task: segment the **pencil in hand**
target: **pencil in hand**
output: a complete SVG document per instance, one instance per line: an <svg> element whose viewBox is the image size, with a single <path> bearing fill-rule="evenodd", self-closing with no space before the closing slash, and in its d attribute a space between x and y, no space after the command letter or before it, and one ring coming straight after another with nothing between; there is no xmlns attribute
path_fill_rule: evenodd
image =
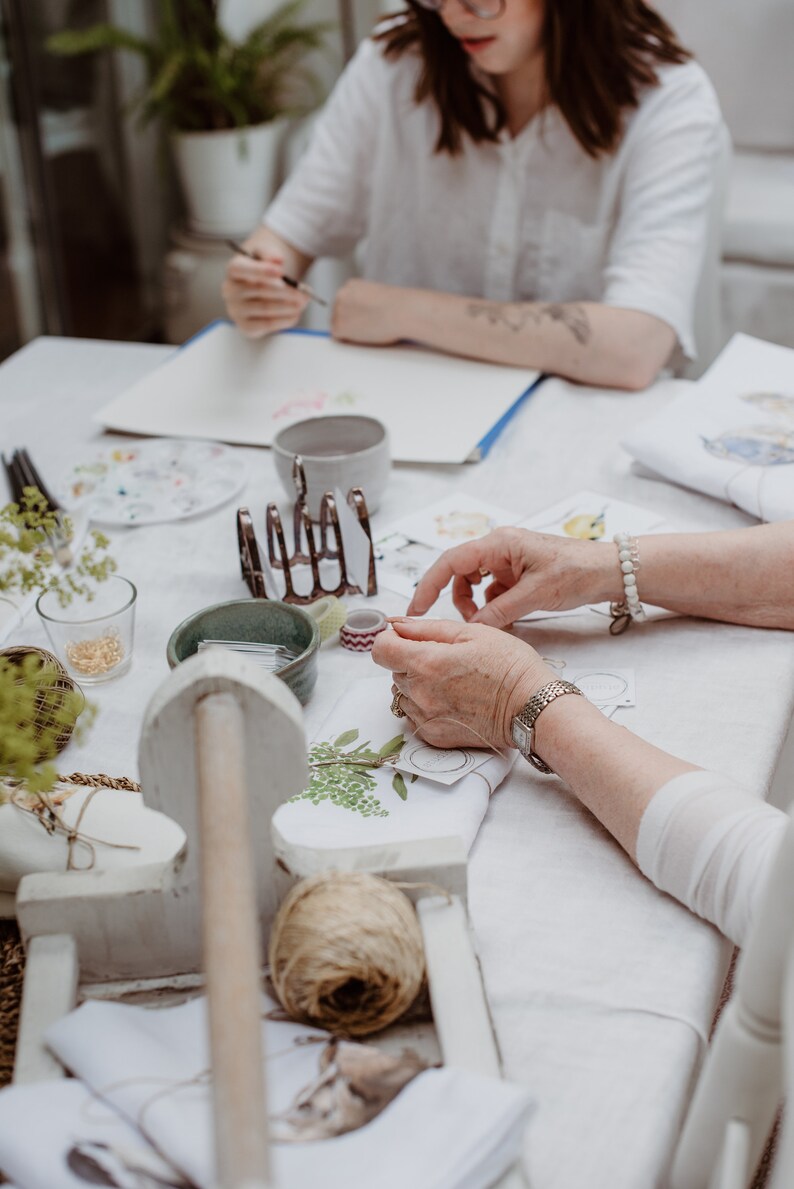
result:
<svg viewBox="0 0 794 1189"><path fill-rule="evenodd" d="M321 305L327 307L329 303L315 292L307 283L295 279L283 273L281 279L290 287L295 289ZM225 242L233 251L254 260L261 260L260 256L233 240L227 239Z"/></svg>

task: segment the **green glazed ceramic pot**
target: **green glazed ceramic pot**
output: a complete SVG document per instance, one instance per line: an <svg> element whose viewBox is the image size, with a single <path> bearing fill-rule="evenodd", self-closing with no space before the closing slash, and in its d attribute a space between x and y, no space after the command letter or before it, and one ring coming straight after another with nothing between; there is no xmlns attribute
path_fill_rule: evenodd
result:
<svg viewBox="0 0 794 1189"><path fill-rule="evenodd" d="M195 613L186 619L172 632L167 645L167 664L172 668L196 652L201 641L206 639L250 641L260 643L282 644L299 654L295 659L277 671L276 675L286 683L303 705L307 702L316 684L320 636L316 621L302 608L281 602L263 599L245 599L216 604Z"/></svg>

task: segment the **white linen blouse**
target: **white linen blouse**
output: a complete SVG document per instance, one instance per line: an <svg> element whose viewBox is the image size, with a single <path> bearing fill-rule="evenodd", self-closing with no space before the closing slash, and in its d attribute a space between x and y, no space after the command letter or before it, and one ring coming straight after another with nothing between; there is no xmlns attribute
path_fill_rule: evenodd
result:
<svg viewBox="0 0 794 1189"><path fill-rule="evenodd" d="M433 102L416 103L413 94L420 60L410 51L395 59L385 59L380 43L366 39L346 68L317 122L307 150L265 214L263 222L309 257L347 255L359 244L360 273L366 278L400 286L426 288L497 301L595 301L654 314L673 328L685 355L694 357L693 313L696 289L704 254L715 173L725 134L717 98L703 70L693 61L659 68L660 85L643 90L638 108L627 114L622 139L615 153L593 159L586 154L555 107L536 116L515 138L503 131L498 143L474 144L467 136L459 156L433 151L440 121Z"/></svg>

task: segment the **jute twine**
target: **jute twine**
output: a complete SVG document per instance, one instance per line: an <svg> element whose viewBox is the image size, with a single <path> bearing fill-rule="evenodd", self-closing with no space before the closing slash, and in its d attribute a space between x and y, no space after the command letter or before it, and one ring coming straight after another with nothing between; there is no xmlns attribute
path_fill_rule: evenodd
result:
<svg viewBox="0 0 794 1189"><path fill-rule="evenodd" d="M327 1029L337 1035L364 1036L384 1028L408 1011L421 990L425 974L424 948L419 923L412 902L392 882L366 873L326 872L302 881L293 888L280 907L272 928L269 946L269 961L272 984L283 1007L293 1019Z"/></svg>

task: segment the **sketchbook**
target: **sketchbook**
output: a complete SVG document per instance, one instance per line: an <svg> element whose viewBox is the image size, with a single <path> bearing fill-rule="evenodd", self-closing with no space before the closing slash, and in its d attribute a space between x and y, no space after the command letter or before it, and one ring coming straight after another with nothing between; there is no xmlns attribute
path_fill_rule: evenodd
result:
<svg viewBox="0 0 794 1189"><path fill-rule="evenodd" d="M337 414L363 414L378 418L389 430L393 460L406 462L460 463L482 459L505 422L514 414L541 378L539 372L456 358L414 346L364 347L340 343L321 333L294 331L255 341L247 340L231 323L215 323L95 414L95 419L108 429L148 435L213 439L236 444L268 446L282 426L310 417Z"/></svg>

